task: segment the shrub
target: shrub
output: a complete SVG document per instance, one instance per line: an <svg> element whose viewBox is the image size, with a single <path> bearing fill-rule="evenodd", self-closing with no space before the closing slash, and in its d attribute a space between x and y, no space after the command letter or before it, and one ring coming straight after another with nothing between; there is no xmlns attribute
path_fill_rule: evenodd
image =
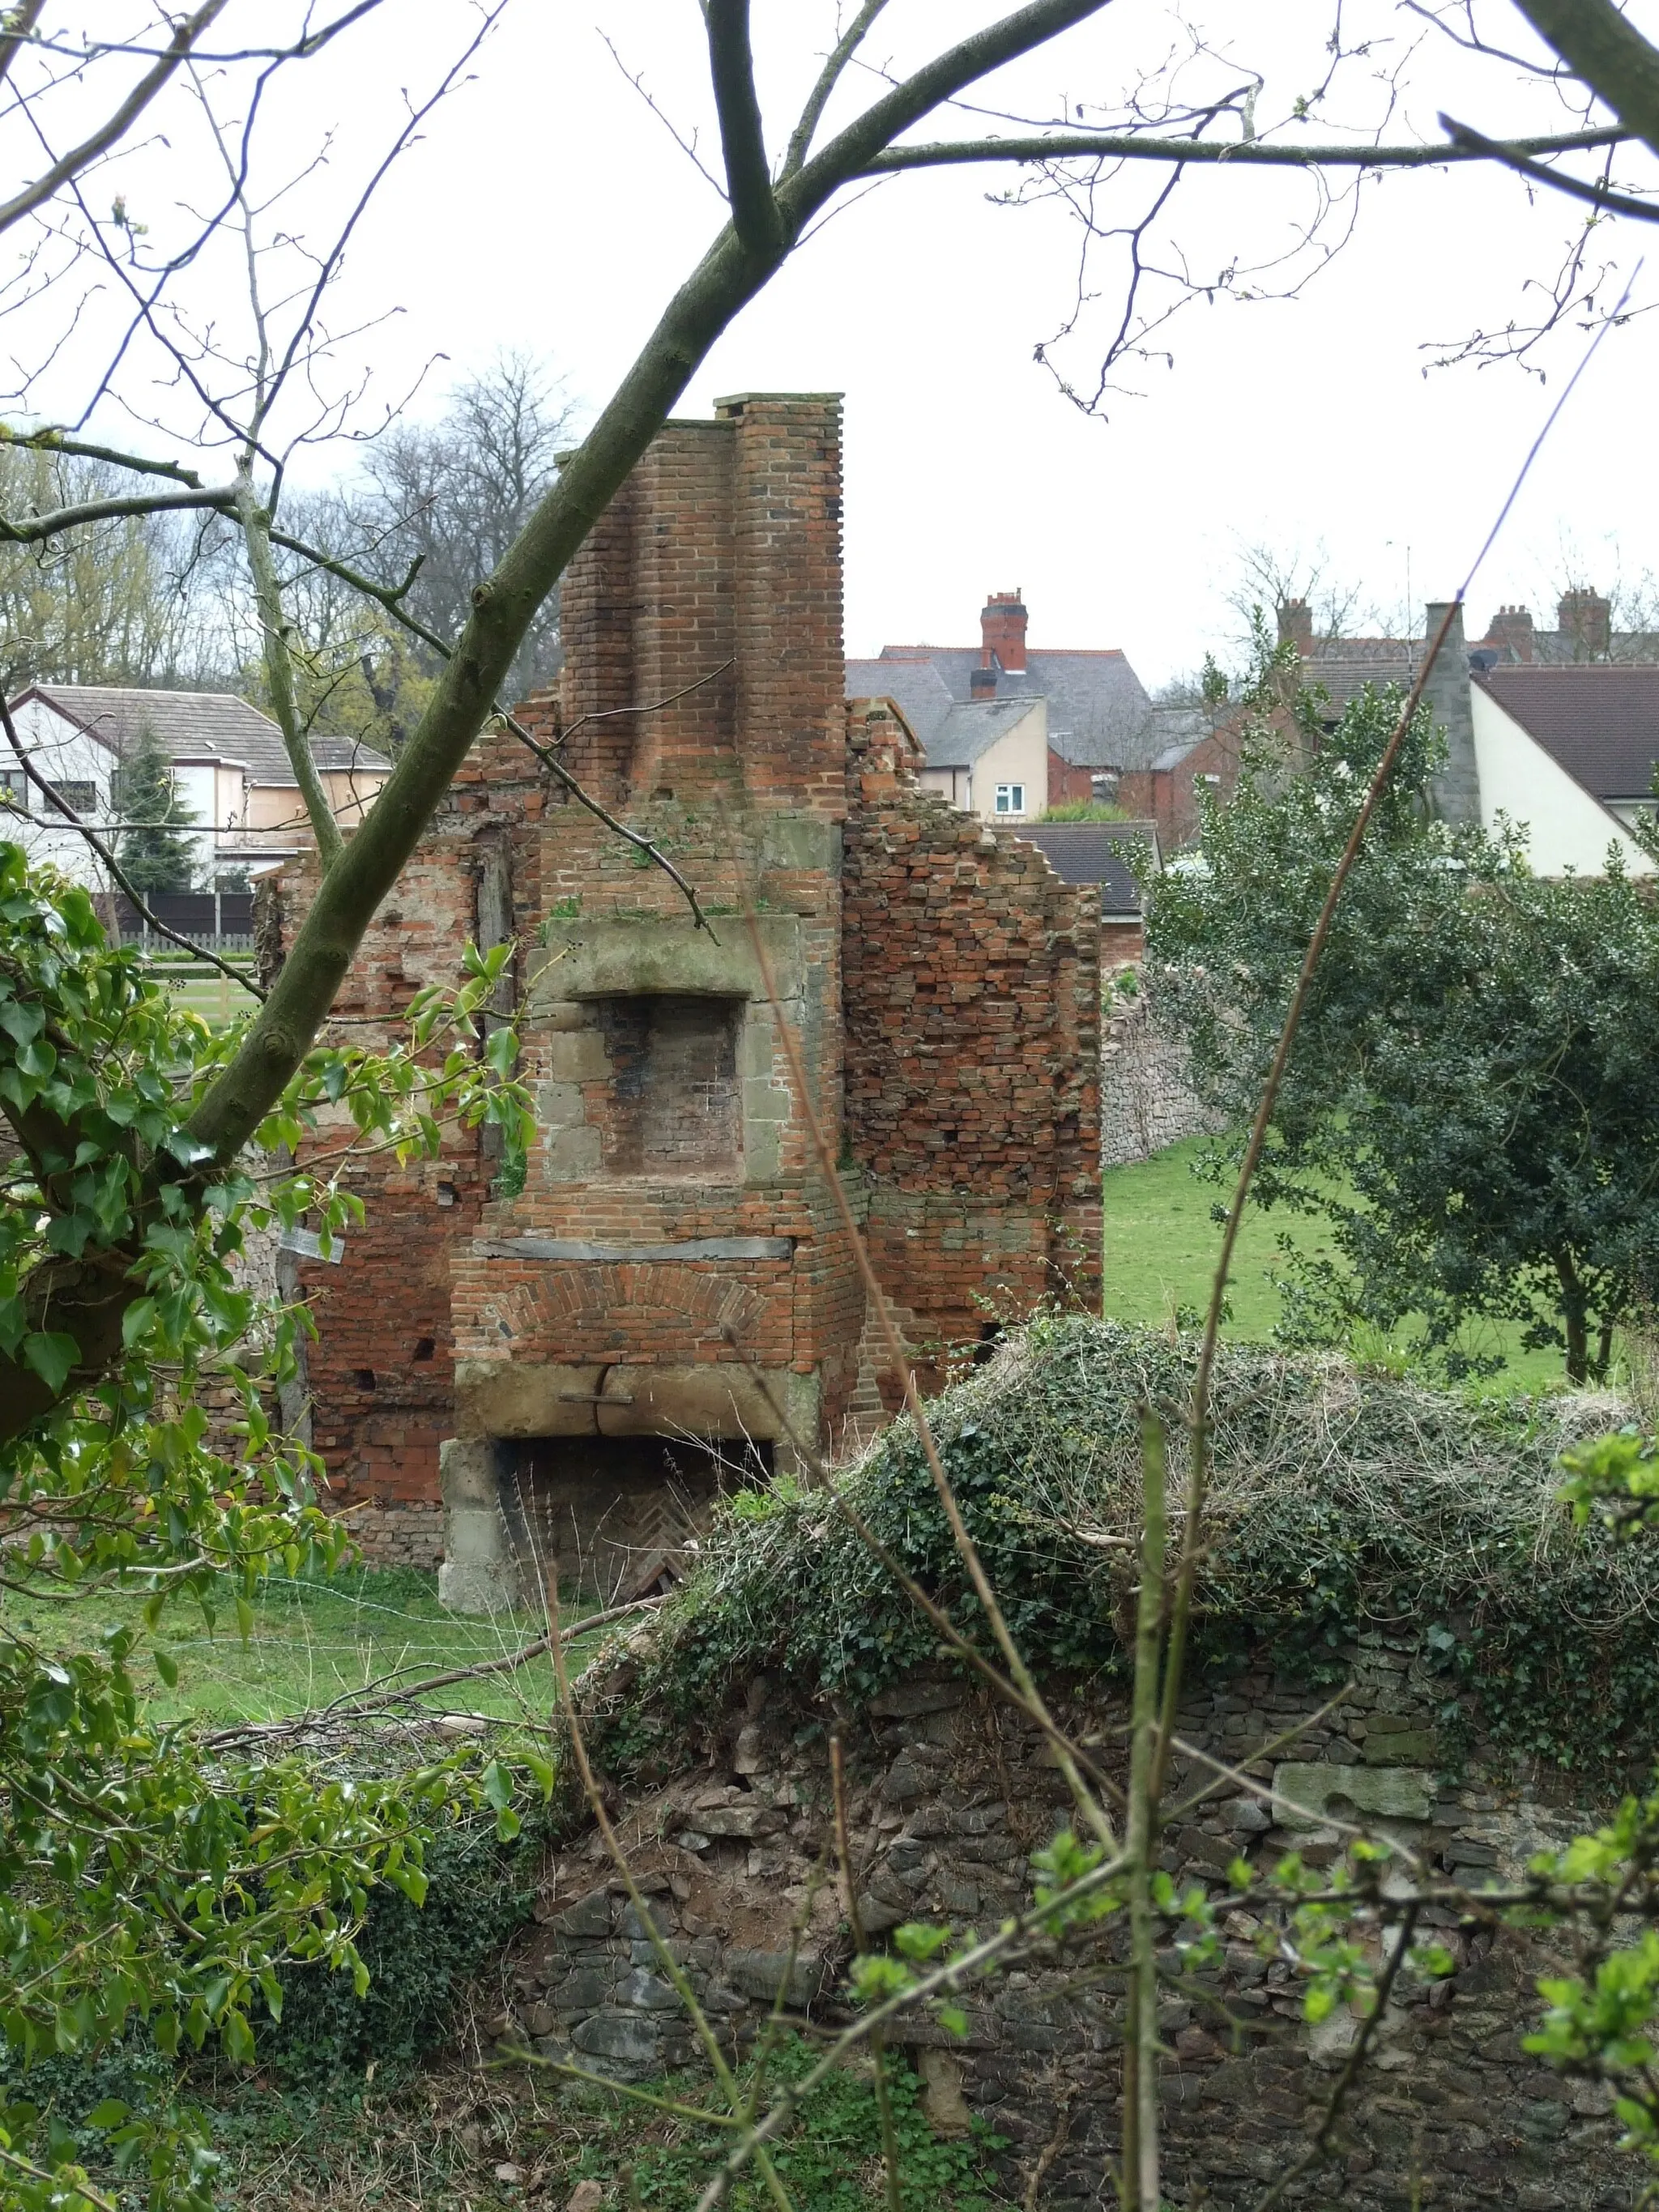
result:
<svg viewBox="0 0 1659 2212"><path fill-rule="evenodd" d="M1448 1698L1478 1683L1480 1727L1497 1743L1574 1765L1648 1759L1659 1746L1659 1652L1644 1627L1659 1595L1659 1554L1574 1526L1558 1500L1559 1452L1611 1424L1607 1401L1578 1397L1492 1401L1356 1369L1340 1357L1225 1346L1216 1366L1211 1543L1200 1577L1194 1657L1200 1666L1231 1668L1263 1645L1278 1668L1316 1683L1341 1678L1345 1649L1367 1627L1415 1633L1446 1677ZM1171 1480L1178 1486L1185 1457L1181 1423L1196 1347L1153 1332L1072 1316L1036 1322L936 1404L934 1430L957 1498L1022 1650L1039 1668L1117 1681L1127 1674L1120 1633L1133 1552L1102 1544L1137 1528L1140 1407L1151 1404L1171 1425ZM788 1683L803 1706L839 1693L861 1698L937 1650L933 1632L823 1494L784 1486L732 1498L706 1546L699 1572L659 1622L635 1642L633 1680L607 1721L606 1754L619 1765L645 1759L717 1709L732 1686L764 1668ZM915 1579L945 1603L967 1633L981 1625L909 1424L898 1423L844 1477L846 1493Z"/></svg>

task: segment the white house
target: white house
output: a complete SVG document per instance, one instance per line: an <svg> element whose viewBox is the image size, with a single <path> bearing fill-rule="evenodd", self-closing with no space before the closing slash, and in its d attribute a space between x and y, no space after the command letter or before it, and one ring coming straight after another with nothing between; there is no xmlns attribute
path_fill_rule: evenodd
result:
<svg viewBox="0 0 1659 2212"><path fill-rule="evenodd" d="M898 707L926 756L918 775L921 786L989 823L1006 826L1041 819L1048 809L1048 702L1043 696L959 700L953 698L941 673L928 660L884 657L848 663L847 686L849 698L889 698Z"/></svg>
<svg viewBox="0 0 1659 2212"><path fill-rule="evenodd" d="M1496 666L1477 671L1471 686L1473 731L1483 823L1492 829L1500 814L1525 827L1531 866L1540 875L1597 874L1604 869L1609 848L1617 848L1632 877L1659 874L1659 866L1631 834L1631 824L1659 815L1653 780L1659 765L1659 667L1590 664Z"/></svg>
<svg viewBox="0 0 1659 2212"><path fill-rule="evenodd" d="M52 713L27 694L11 708L19 745L32 766L83 821L102 824L112 817L112 778L118 766L118 755L107 741ZM88 846L28 776L4 732L0 732L0 799L7 810L0 817L0 836L22 845L32 864L51 864L80 883L104 889L105 877Z"/></svg>
<svg viewBox="0 0 1659 2212"><path fill-rule="evenodd" d="M1297 641L1306 678L1325 690L1328 727L1364 683L1408 689L1444 619L1445 639L1426 678L1425 704L1446 739L1447 763L1433 789L1436 805L1444 818L1496 830L1502 817L1523 831L1528 863L1542 877L1600 875L1615 849L1632 876L1654 877L1659 867L1631 833L1632 824L1659 815L1654 778L1659 768L1659 635L1612 631L1610 603L1591 591L1565 594L1557 631L1538 630L1524 607L1502 608L1479 644L1467 645L1461 608L1429 605L1423 638L1314 638L1306 604L1293 600L1279 611L1280 638Z"/></svg>
<svg viewBox="0 0 1659 2212"><path fill-rule="evenodd" d="M152 728L171 761L175 793L194 820L187 833L195 847L192 881L209 889L228 871L264 872L313 841L299 788L276 723L246 701L229 694L46 684L31 687L9 703L18 740L33 766L85 823L106 833L115 830L111 779L143 728ZM102 885L102 870L89 847L27 775L0 732L0 789L10 808L0 830L22 842L33 859L51 861L82 883ZM386 757L349 738L321 733L312 738L313 754L332 810L343 828L356 826L392 770Z"/></svg>

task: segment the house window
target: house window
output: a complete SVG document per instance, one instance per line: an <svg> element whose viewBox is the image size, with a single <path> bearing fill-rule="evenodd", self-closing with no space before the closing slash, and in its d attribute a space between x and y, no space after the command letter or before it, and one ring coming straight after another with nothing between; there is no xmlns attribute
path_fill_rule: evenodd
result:
<svg viewBox="0 0 1659 2212"><path fill-rule="evenodd" d="M1098 803L1111 803L1117 799L1119 789L1119 778L1116 772L1109 772L1093 774L1091 778L1091 795L1093 801Z"/></svg>
<svg viewBox="0 0 1659 2212"><path fill-rule="evenodd" d="M74 812L80 815L95 813L97 807L97 789L94 782L88 781L60 781L52 787L54 793Z"/></svg>
<svg viewBox="0 0 1659 2212"><path fill-rule="evenodd" d="M28 780L21 770L0 771L0 804L8 805L24 814L28 811Z"/></svg>
<svg viewBox="0 0 1659 2212"><path fill-rule="evenodd" d="M999 815L1022 815L1025 810L1025 795L1024 783L1001 783L995 787L994 811Z"/></svg>

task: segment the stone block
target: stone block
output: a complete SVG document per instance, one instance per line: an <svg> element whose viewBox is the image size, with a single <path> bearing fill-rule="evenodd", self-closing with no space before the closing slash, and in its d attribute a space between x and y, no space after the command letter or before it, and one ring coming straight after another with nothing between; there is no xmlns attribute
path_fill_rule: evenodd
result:
<svg viewBox="0 0 1659 2212"><path fill-rule="evenodd" d="M968 1694L967 1685L960 1680L911 1680L893 1683L871 1698L868 1709L872 1714L881 1717L906 1718L951 1710L963 1703Z"/></svg>
<svg viewBox="0 0 1659 2212"><path fill-rule="evenodd" d="M788 1952L731 1948L726 1950L723 1964L726 1978L742 1992L769 2005L776 2002L780 1990L786 1990L785 2002L795 2009L805 2009L819 1994L824 1977L824 1957L821 1952L802 1949L796 1954L792 1964Z"/></svg>
<svg viewBox="0 0 1659 2212"><path fill-rule="evenodd" d="M890 1804L902 1804L927 1795L932 1786L930 1776L907 1754L895 1761L882 1784L881 1796Z"/></svg>
<svg viewBox="0 0 1659 2212"><path fill-rule="evenodd" d="M1366 1818L1427 1821L1431 1814L1437 1787L1434 1774L1407 1766L1354 1766L1327 1763L1285 1762L1275 1767L1273 1782L1275 1816L1287 1830L1322 1826L1334 1819L1362 1824Z"/></svg>
<svg viewBox="0 0 1659 2212"><path fill-rule="evenodd" d="M672 1984L659 1975L644 1968L637 1968L627 1977L617 1991L618 2001L627 2007L653 2011L672 2009L679 2005L680 2000Z"/></svg>
<svg viewBox="0 0 1659 2212"><path fill-rule="evenodd" d="M1438 1741L1434 1730L1407 1729L1391 1733L1369 1735L1363 1747L1362 1755L1368 1766L1434 1766L1439 1759Z"/></svg>
<svg viewBox="0 0 1659 2212"><path fill-rule="evenodd" d="M620 2072L642 2075L656 2070L660 2060L661 2036L657 2021L647 2014L620 2009L605 2009L580 2022L572 2032L571 2042L579 2050L593 2057L611 2062Z"/></svg>
<svg viewBox="0 0 1659 2212"><path fill-rule="evenodd" d="M567 1975L549 1990L549 2000L562 2015L594 2011L610 2002L615 1978L610 1968L584 1967Z"/></svg>
<svg viewBox="0 0 1659 2212"><path fill-rule="evenodd" d="M784 1814L773 1807L754 1803L713 1808L697 1814L699 1829L709 1838L752 1840L775 1833L787 1825Z"/></svg>
<svg viewBox="0 0 1659 2212"><path fill-rule="evenodd" d="M568 1940L608 1935L611 1922L611 1900L606 1888L596 1888L554 1917L551 1925L558 1935Z"/></svg>

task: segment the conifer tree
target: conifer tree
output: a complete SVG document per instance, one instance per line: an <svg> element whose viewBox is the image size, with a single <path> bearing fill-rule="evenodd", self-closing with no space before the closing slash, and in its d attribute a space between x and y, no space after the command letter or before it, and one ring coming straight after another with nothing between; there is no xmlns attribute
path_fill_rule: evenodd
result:
<svg viewBox="0 0 1659 2212"><path fill-rule="evenodd" d="M134 889L143 896L190 890L195 868L191 839L183 833L196 818L175 792L170 761L152 725L142 723L113 781L114 811L123 825L117 850L121 867Z"/></svg>

